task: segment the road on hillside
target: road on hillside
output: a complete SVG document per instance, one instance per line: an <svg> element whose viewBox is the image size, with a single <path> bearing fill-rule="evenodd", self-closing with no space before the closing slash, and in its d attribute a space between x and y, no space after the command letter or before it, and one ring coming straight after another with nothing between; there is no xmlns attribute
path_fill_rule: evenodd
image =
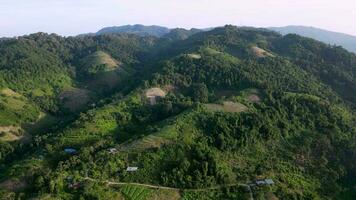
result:
<svg viewBox="0 0 356 200"><path fill-rule="evenodd" d="M242 183L229 184L225 185L216 186L212 187L195 189L186 189L170 187L161 186L148 184L137 183L117 182L110 181L106 180L107 181L102 181L88 177L85 177L84 180L87 180L95 182L100 182L105 183L109 185L128 185L141 186L149 188L158 189L170 190L179 191L189 191L196 192L210 190L215 190L228 187L239 186L245 187L248 189L250 200L254 200L252 190L250 186L250 185Z"/></svg>

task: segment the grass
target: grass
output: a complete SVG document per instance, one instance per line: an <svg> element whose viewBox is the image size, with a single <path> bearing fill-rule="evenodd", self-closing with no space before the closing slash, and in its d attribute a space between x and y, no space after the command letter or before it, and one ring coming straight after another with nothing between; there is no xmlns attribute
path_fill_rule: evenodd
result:
<svg viewBox="0 0 356 200"><path fill-rule="evenodd" d="M180 200L181 198L181 196L179 192L174 190L156 190L152 195L151 197L150 195L150 200Z"/></svg>
<svg viewBox="0 0 356 200"><path fill-rule="evenodd" d="M147 149L158 148L165 144L171 143L175 139L179 136L178 135L176 128L172 125L168 125L158 132L154 134L149 135L135 141L122 146L121 147L120 149L125 151L129 151L133 150L138 151L143 151Z"/></svg>

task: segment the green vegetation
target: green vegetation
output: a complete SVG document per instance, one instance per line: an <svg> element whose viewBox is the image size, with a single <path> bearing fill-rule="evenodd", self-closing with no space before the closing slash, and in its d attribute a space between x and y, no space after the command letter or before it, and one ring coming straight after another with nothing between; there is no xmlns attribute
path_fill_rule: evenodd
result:
<svg viewBox="0 0 356 200"><path fill-rule="evenodd" d="M183 33L160 38L126 35L109 35L62 38L54 35L38 34L0 42L1 61L0 66L0 84L4 89L0 98L0 117L2 125L21 127L33 136L28 143L0 141L0 184L21 183L22 188L0 188L0 197L8 199L160 199L189 200L249 199L251 194L256 199L293 199L297 200L322 199L354 199L356 168L356 125L354 84L356 56L342 49L292 35L283 36L263 29L241 28L227 26L209 31L193 34ZM254 181L268 178L273 179L274 185L257 186ZM255 56L250 47L258 47L263 56ZM137 167L137 171L128 171L127 167ZM154 103L149 98L156 95ZM14 56L19 51L23 56ZM31 53L27 48L36 49ZM31 74L32 70L40 75Z"/></svg>

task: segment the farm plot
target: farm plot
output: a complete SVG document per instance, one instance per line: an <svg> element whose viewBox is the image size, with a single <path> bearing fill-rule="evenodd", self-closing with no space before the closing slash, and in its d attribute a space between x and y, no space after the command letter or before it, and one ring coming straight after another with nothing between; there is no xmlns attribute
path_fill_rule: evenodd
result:
<svg viewBox="0 0 356 200"><path fill-rule="evenodd" d="M148 200L148 197L152 194L152 190L148 189L144 187L138 186L128 185L126 185L122 187L121 192L124 196L126 200Z"/></svg>

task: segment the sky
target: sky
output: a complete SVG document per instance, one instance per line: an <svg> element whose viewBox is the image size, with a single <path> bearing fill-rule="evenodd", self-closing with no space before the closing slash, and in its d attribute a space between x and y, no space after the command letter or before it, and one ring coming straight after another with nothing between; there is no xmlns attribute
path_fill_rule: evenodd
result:
<svg viewBox="0 0 356 200"><path fill-rule="evenodd" d="M0 0L0 37L7 37L23 35L38 32L56 33L60 35L68 36L84 33L95 32L104 27L132 24L157 25L166 26L172 28L178 27L187 28L203 28L219 26L230 24L241 26L267 27L274 26L299 25L312 26L329 30L356 35L356 0L351 0Z"/></svg>

